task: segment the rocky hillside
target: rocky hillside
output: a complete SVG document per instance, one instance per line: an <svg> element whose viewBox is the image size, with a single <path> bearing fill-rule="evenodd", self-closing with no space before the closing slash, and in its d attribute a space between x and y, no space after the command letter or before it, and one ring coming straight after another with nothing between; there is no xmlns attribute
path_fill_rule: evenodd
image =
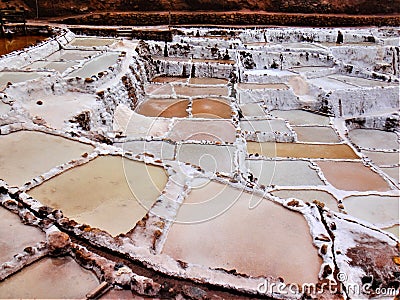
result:
<svg viewBox="0 0 400 300"><path fill-rule="evenodd" d="M252 0L90 0L86 1L74 0L42 0L38 1L32 0L19 0L15 1L3 0L1 5L16 6L25 6L29 7L32 14L35 15L37 2L39 6L39 16L44 17L59 16L103 11L213 11L247 10L252 11L284 12L307 13L359 14L391 14L400 12L400 0L387 1L375 0L266 0L262 1Z"/></svg>

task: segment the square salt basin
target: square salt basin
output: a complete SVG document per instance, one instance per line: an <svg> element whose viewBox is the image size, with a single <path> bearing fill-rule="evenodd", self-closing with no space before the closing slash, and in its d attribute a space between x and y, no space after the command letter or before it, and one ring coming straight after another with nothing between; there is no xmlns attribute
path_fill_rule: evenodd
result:
<svg viewBox="0 0 400 300"><path fill-rule="evenodd" d="M318 255L317 250L313 245L308 225L303 216L299 213L293 212L275 203L219 183L211 182L198 188L193 189L188 195L178 213L177 222L172 225L162 252L182 261L214 268L234 269L239 273L255 276L264 276L283 277L287 283L317 282L319 270L322 262ZM201 223L198 219L199 215L205 216ZM186 224L178 222L185 219Z"/></svg>
<svg viewBox="0 0 400 300"><path fill-rule="evenodd" d="M249 132L274 132L285 133L289 135L292 134L290 130L287 126L284 120L274 119L270 120L245 120L240 122L240 126L242 130Z"/></svg>
<svg viewBox="0 0 400 300"><path fill-rule="evenodd" d="M18 215L13 213L2 207L0 207L0 264L7 262L12 260L13 256L19 253L22 253L25 247L33 246L38 243L46 240L45 233L40 230L40 229L33 226L24 225L22 221ZM1 290L1 284L0 287Z"/></svg>
<svg viewBox="0 0 400 300"><path fill-rule="evenodd" d="M324 185L317 172L308 161L277 161L255 160L247 160L248 167L254 178L258 178L258 183L267 186L275 185L280 186L313 186Z"/></svg>
<svg viewBox="0 0 400 300"><path fill-rule="evenodd" d="M374 195L369 195L367 196L353 196L345 198L343 202L345 209L349 214L363 220L365 220L377 226L388 225L392 225L399 222L399 197L395 197Z"/></svg>
<svg viewBox="0 0 400 300"><path fill-rule="evenodd" d="M193 100L192 107L192 114L194 118L198 118L219 119L219 118L226 119L231 119L232 110L230 106L230 102L224 99L212 98L205 98L203 99L197 99Z"/></svg>
<svg viewBox="0 0 400 300"><path fill-rule="evenodd" d="M266 117L267 115L260 103L247 103L249 104L244 104L240 105L240 109L242 113L242 114L245 118L248 117Z"/></svg>
<svg viewBox="0 0 400 300"><path fill-rule="evenodd" d="M340 138L339 137L333 128L329 127L293 127L293 129L296 133L297 135L298 141L302 142L321 143L336 143L340 142Z"/></svg>
<svg viewBox="0 0 400 300"><path fill-rule="evenodd" d="M67 171L28 191L30 195L42 203L53 208L62 210L65 216L80 223L104 230L113 236L130 231L135 226L136 222L143 218L161 193L167 183L167 176L163 168L114 156L101 156L86 164Z"/></svg>
<svg viewBox="0 0 400 300"><path fill-rule="evenodd" d="M206 140L211 142L230 143L235 142L236 138L236 129L230 121L222 120L201 120L189 119L187 120L177 120L173 125L167 137L172 140L177 142L193 140L197 141Z"/></svg>
<svg viewBox="0 0 400 300"><path fill-rule="evenodd" d="M176 85L175 87L174 85L175 92L177 95L182 96L192 97L201 96L227 96L229 95L228 88L226 87L212 87L190 86L180 86Z"/></svg>
<svg viewBox="0 0 400 300"><path fill-rule="evenodd" d="M182 144L177 146L176 155L176 160L183 162L187 162L200 167L206 171L215 173L216 172L232 173L235 169L234 159L235 155L236 148L232 146L218 145L187 144Z"/></svg>
<svg viewBox="0 0 400 300"><path fill-rule="evenodd" d="M378 130L366 129L352 129L348 134L349 138L353 143L362 148L376 149L389 150L399 150L399 141L396 133Z"/></svg>
<svg viewBox="0 0 400 300"><path fill-rule="evenodd" d="M260 154L266 157L298 158L327 159L357 159L359 158L350 146L343 144L314 144L292 143L281 143L267 142L263 143L251 142L247 142L247 150L249 154L253 154L255 155Z"/></svg>
<svg viewBox="0 0 400 300"><path fill-rule="evenodd" d="M325 126L329 125L330 121L329 117L303 110L274 110L269 113L273 116L287 120L292 125L318 125Z"/></svg>
<svg viewBox="0 0 400 300"><path fill-rule="evenodd" d="M93 151L93 146L81 143L57 136L33 131L21 131L18 132L0 136L0 178L4 180L11 186L21 186L32 179L49 171L53 168L70 161L74 159L79 159L83 153L89 153Z"/></svg>
<svg viewBox="0 0 400 300"><path fill-rule="evenodd" d="M163 117L167 118L178 117L184 118L189 116L187 110L190 101L182 99L162 98L149 98L143 102L137 107L136 112L142 115L150 117Z"/></svg>
<svg viewBox="0 0 400 300"><path fill-rule="evenodd" d="M1 282L0 283L0 298L3 299L55 299L83 299L88 293L99 285L99 281L93 273L79 266L72 258L67 256L58 258L45 258L25 268L21 271Z"/></svg>
<svg viewBox="0 0 400 300"><path fill-rule="evenodd" d="M390 188L386 181L380 176L369 168L365 166L360 162L325 161L316 162L321 169L325 177L332 185L338 189L349 191L389 191Z"/></svg>
<svg viewBox="0 0 400 300"><path fill-rule="evenodd" d="M331 194L324 191L314 190L309 190L290 189L286 190L279 190L272 192L272 195L285 199L292 198L298 199L304 201L302 202L307 202L311 203L315 200L322 202L330 209L334 211L338 212L338 204L335 198Z"/></svg>

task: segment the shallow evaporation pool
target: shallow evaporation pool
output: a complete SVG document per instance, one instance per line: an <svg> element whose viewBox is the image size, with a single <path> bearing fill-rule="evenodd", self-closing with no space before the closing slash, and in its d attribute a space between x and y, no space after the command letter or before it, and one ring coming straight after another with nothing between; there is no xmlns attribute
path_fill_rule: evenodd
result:
<svg viewBox="0 0 400 300"><path fill-rule="evenodd" d="M114 39L107 38L91 37L75 37L69 44L70 46L81 47L98 47L109 46L116 42L118 40Z"/></svg>
<svg viewBox="0 0 400 300"><path fill-rule="evenodd" d="M385 168L381 167L381 170L395 181L396 184L399 184L399 178L400 176L399 172L400 172L398 165L397 167Z"/></svg>
<svg viewBox="0 0 400 300"><path fill-rule="evenodd" d="M336 143L340 142L340 139L338 135L333 128L329 127L306 127L302 126L300 127L293 127L293 129L296 133L297 135L298 141L302 142L321 143Z"/></svg>
<svg viewBox="0 0 400 300"><path fill-rule="evenodd" d="M201 77L191 77L189 80L189 84L198 85L224 85L228 84L228 80L226 79L219 78Z"/></svg>
<svg viewBox="0 0 400 300"><path fill-rule="evenodd" d="M57 129L61 129L75 116L84 111L91 111L96 104L96 95L74 92L67 92L60 95L35 94L29 99L31 101L21 102L21 105L33 116L38 116L45 120L48 126Z"/></svg>
<svg viewBox="0 0 400 300"><path fill-rule="evenodd" d="M14 36L11 38L0 38L0 56L3 55L10 53L17 50L21 50L27 47L35 45L43 41L48 38L47 36L35 35L25 35L23 36Z"/></svg>
<svg viewBox="0 0 400 300"><path fill-rule="evenodd" d="M101 156L86 164L67 171L27 192L42 203L56 209L61 209L66 216L80 223L87 224L93 227L105 230L114 236L127 232L133 228L137 222L143 218L161 193L167 183L167 176L163 168L115 156Z"/></svg>
<svg viewBox="0 0 400 300"><path fill-rule="evenodd" d="M321 158L328 159L360 159L350 146L343 144L314 144L292 143L284 143L266 142L262 143L252 142L247 142L247 151L251 154L260 154L267 157L280 157L284 158L288 157L293 158L308 158L317 159Z"/></svg>
<svg viewBox="0 0 400 300"><path fill-rule="evenodd" d="M267 115L267 114L261 105L262 104L256 103L247 103L249 104L244 104L240 105L240 109L242 114L245 118L248 117L266 117Z"/></svg>
<svg viewBox="0 0 400 300"><path fill-rule="evenodd" d="M149 98L143 102L137 107L136 112L139 114L150 117L163 117L167 118L178 117L182 118L184 117L188 117L188 113L187 111L189 103L189 100L184 99L164 98Z"/></svg>
<svg viewBox="0 0 400 300"><path fill-rule="evenodd" d="M343 75L337 74L333 74L335 75L331 75L328 77L345 83L352 84L361 87L368 87L366 88L375 87L381 87L396 86L396 84L391 84L386 82L375 80L368 79L350 76Z"/></svg>
<svg viewBox="0 0 400 300"><path fill-rule="evenodd" d="M189 78L183 77L165 76L155 76L151 81L151 82L158 83L174 83L172 82L181 83L186 83L188 79Z"/></svg>
<svg viewBox="0 0 400 300"><path fill-rule="evenodd" d="M351 83L347 83L342 81L340 81L334 78L330 78L329 76L324 76L326 77L312 78L308 79L308 82L316 86L321 88L326 91L335 90L352 89L356 89L360 88L358 86Z"/></svg>
<svg viewBox="0 0 400 300"><path fill-rule="evenodd" d="M1 235L0 244L0 265L3 263L11 260L15 254L22 252L24 248L29 246L33 246L39 242L45 241L45 234L39 229L33 226L23 225L21 221L19 216L13 213L2 207L0 207L0 237ZM0 287L1 290L1 284Z"/></svg>
<svg viewBox="0 0 400 300"><path fill-rule="evenodd" d="M398 136L393 132L388 132L379 130L367 129L352 129L348 134L351 141L358 146L364 148L372 148L390 150L394 150L392 149L399 150L399 145Z"/></svg>
<svg viewBox="0 0 400 300"><path fill-rule="evenodd" d="M147 84L149 85L145 85L145 90L146 94L155 96L166 95L170 96L173 94L173 90L171 85L169 84Z"/></svg>
<svg viewBox="0 0 400 300"><path fill-rule="evenodd" d="M205 98L201 99L197 99L193 100L192 105L192 113L193 117L198 118L220 119L218 118L226 119L230 119L232 114L232 110L229 104L230 102L224 99L210 98Z"/></svg>
<svg viewBox="0 0 400 300"><path fill-rule="evenodd" d="M2 102L1 100L0 102L0 116L4 115L9 113L11 109L11 106Z"/></svg>
<svg viewBox="0 0 400 300"><path fill-rule="evenodd" d="M81 68L69 74L68 73L68 77L74 77L87 78L97 74L108 69L108 68L116 63L118 58L120 54L119 52L114 52L112 53L107 53L93 59L88 62Z"/></svg>
<svg viewBox="0 0 400 300"><path fill-rule="evenodd" d="M283 83L238 83L237 88L243 90L255 90L270 89L274 89L285 90L289 89L289 86Z"/></svg>
<svg viewBox="0 0 400 300"><path fill-rule="evenodd" d="M225 64L234 65L235 63L235 61L231 60L212 59L205 59L196 58L192 59L193 63L207 63L214 64L212 63L221 64Z"/></svg>
<svg viewBox="0 0 400 300"><path fill-rule="evenodd" d="M291 125L320 125L325 126L329 125L330 121L329 117L314 113L302 110L274 110L269 113L273 116L281 118L288 120Z"/></svg>
<svg viewBox="0 0 400 300"><path fill-rule="evenodd" d="M46 72L16 72L12 71L8 72L9 71L3 71L5 72L0 72L0 90L5 88L6 86L9 82L15 84L23 82L37 79L41 78L45 76L48 76L52 73Z"/></svg>
<svg viewBox="0 0 400 300"><path fill-rule="evenodd" d="M131 152L135 155L136 154L142 154L146 153L153 154L156 158L160 159L169 160L173 160L175 156L175 145L167 142L161 141L130 141L123 143L114 143L115 146L120 146L124 151Z"/></svg>
<svg viewBox="0 0 400 300"><path fill-rule="evenodd" d="M400 163L400 153L398 152L388 152L368 151L362 150L361 152L365 155L370 159L378 166L386 166L399 165Z"/></svg>
<svg viewBox="0 0 400 300"><path fill-rule="evenodd" d="M78 61L88 59L93 57L99 54L100 52L101 51L88 50L90 51L82 50L72 50L62 49L62 50L55 52L46 58L46 60L51 61Z"/></svg>
<svg viewBox="0 0 400 300"><path fill-rule="evenodd" d="M242 130L250 132L274 132L285 133L289 135L293 134L287 126L284 120L275 119L267 120L261 120L257 119L259 120L243 120L240 122L240 126Z"/></svg>
<svg viewBox="0 0 400 300"><path fill-rule="evenodd" d="M218 145L190 144L182 144L177 146L176 153L176 160L183 162L187 162L200 167L204 170L210 172L218 172L231 173L235 170L235 166L234 161L236 148L232 146Z"/></svg>
<svg viewBox="0 0 400 300"><path fill-rule="evenodd" d="M82 154L93 152L93 146L81 143L57 136L33 131L21 131L18 132L0 136L0 178L4 180L11 186L21 186L32 179L44 173L57 166L68 162L74 159L80 158Z"/></svg>
<svg viewBox="0 0 400 300"><path fill-rule="evenodd" d="M247 160L248 167L254 178L257 178L257 182L265 186L270 186L274 185L283 186L313 186L324 185L323 181L319 177L316 170L314 170L309 162L305 161L278 161L256 160Z"/></svg>
<svg viewBox="0 0 400 300"><path fill-rule="evenodd" d="M396 197L373 195L366 196L354 196L348 197L343 200L344 207L347 213L360 219L365 220L369 222L378 226L383 225L391 225L395 224L399 222L399 197L395 196Z"/></svg>
<svg viewBox="0 0 400 300"><path fill-rule="evenodd" d="M37 61L33 63L24 68L24 69L28 70L43 69L47 69L54 70L60 73L60 74L64 73L67 69L72 67L78 64L78 62L74 61Z"/></svg>
<svg viewBox="0 0 400 300"><path fill-rule="evenodd" d="M303 72L314 72L322 70L326 70L327 68L327 66L302 66L300 67L294 66L290 69L296 72L302 73Z"/></svg>
<svg viewBox="0 0 400 300"><path fill-rule="evenodd" d="M286 189L288 190L279 190L272 192L272 195L279 197L283 199L294 198L298 199L311 203L315 200L322 202L330 209L337 212L339 211L338 207L338 203L335 198L330 193L323 191L313 190Z"/></svg>
<svg viewBox="0 0 400 300"><path fill-rule="evenodd" d="M332 185L338 189L349 191L389 191L390 187L382 177L360 162L327 161L320 161L316 163L321 169L325 177Z"/></svg>
<svg viewBox="0 0 400 300"><path fill-rule="evenodd" d="M197 96L228 96L229 94L228 89L227 87L217 86L213 87L191 86L182 86L176 85L174 88L177 95L182 96L192 97Z"/></svg>
<svg viewBox="0 0 400 300"><path fill-rule="evenodd" d="M167 237L163 252L178 260L215 268L234 269L239 273L255 276L264 276L283 277L287 283L318 282L318 273L322 262L318 255L317 250L313 245L308 225L303 216L299 213L290 211L275 203L219 183L211 182L190 192L178 214L177 219L191 220L198 221L198 214L205 216L205 220L201 222L185 224L176 223L172 225Z"/></svg>
<svg viewBox="0 0 400 300"><path fill-rule="evenodd" d="M214 119L206 120L187 119L185 120L177 120L173 125L167 137L172 140L179 142L183 141L194 140L198 141L205 140L213 142L228 143L234 143L236 139L236 129L230 121L226 120L218 120Z"/></svg>
<svg viewBox="0 0 400 300"><path fill-rule="evenodd" d="M5 299L13 298L26 299L31 299L35 298L44 299L48 298L57 299L67 298L72 299L83 299L88 293L99 285L99 281L93 273L80 267L72 258L68 257L50 258L45 258L25 268L11 277L1 282L0 283L0 298Z"/></svg>

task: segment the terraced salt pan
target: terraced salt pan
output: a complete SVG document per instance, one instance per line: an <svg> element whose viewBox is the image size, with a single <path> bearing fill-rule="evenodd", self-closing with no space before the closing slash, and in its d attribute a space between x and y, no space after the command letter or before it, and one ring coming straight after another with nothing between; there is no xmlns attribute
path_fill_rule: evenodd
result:
<svg viewBox="0 0 400 300"><path fill-rule="evenodd" d="M390 150L394 150L392 149L399 150L399 143L397 135L395 133L378 130L366 129L353 129L347 134L353 143L360 147L365 148L372 148Z"/></svg>
<svg viewBox="0 0 400 300"><path fill-rule="evenodd" d="M192 97L197 96L227 96L229 95L228 88L226 87L212 87L190 86L175 86L174 88L177 95L182 96Z"/></svg>
<svg viewBox="0 0 400 300"><path fill-rule="evenodd" d="M281 118L288 120L291 125L318 125L325 126L329 125L330 121L329 117L302 110L274 110L269 113L273 116Z"/></svg>
<svg viewBox="0 0 400 300"><path fill-rule="evenodd" d="M120 157L102 156L86 164L67 171L60 175L29 191L30 195L44 204L63 211L64 215L80 223L105 230L114 236L127 232L135 226L136 222L142 219L161 193L167 182L167 176L163 168L125 159Z"/></svg>
<svg viewBox="0 0 400 300"><path fill-rule="evenodd" d="M119 53L107 53L93 59L88 62L81 68L69 74L68 73L68 77L74 77L87 78L97 74L105 70L109 67L116 63L117 60L119 56Z"/></svg>
<svg viewBox="0 0 400 300"><path fill-rule="evenodd" d="M307 202L311 203L315 200L322 202L330 209L334 211L338 211L338 204L335 198L330 194L324 191L310 190L289 189L287 190L280 190L272 192L273 195L284 199L293 198L299 199Z"/></svg>
<svg viewBox="0 0 400 300"><path fill-rule="evenodd" d="M391 168L381 168L382 171L390 177L398 184L399 182L399 171L400 173L399 167L393 167Z"/></svg>
<svg viewBox="0 0 400 300"><path fill-rule="evenodd" d="M75 116L84 111L91 111L96 104L96 95L73 92L69 92L59 95L48 95L44 94L34 95L30 98L30 101L20 103L32 116L39 116L51 127L57 129L61 129Z"/></svg>
<svg viewBox="0 0 400 300"><path fill-rule="evenodd" d="M296 133L297 135L298 141L302 142L321 143L336 143L340 142L339 136L337 134L331 127L306 127L303 126L299 127L293 127L293 129Z"/></svg>
<svg viewBox="0 0 400 300"><path fill-rule="evenodd" d="M237 86L238 89L245 90L250 90L269 89L278 89L285 90L290 88L285 84L281 83L267 83L269 84L263 83L239 83Z"/></svg>
<svg viewBox="0 0 400 300"><path fill-rule="evenodd" d="M286 133L289 135L293 133L290 130L287 126L284 120L273 119L271 120L245 120L240 122L240 126L242 130L250 132L275 132Z"/></svg>
<svg viewBox="0 0 400 300"><path fill-rule="evenodd" d="M224 120L202 120L188 119L186 120L177 120L173 125L167 137L172 140L179 142L183 141L194 140L198 141L205 140L213 142L218 142L225 143L223 142L231 143L235 142L236 138L236 130L230 121Z"/></svg>
<svg viewBox="0 0 400 300"><path fill-rule="evenodd" d="M308 81L312 84L325 90L326 91L334 90L351 89L358 88L358 86L350 83L346 83L342 81L340 81L334 78L326 77L319 77L321 78L316 78L308 79Z"/></svg>
<svg viewBox="0 0 400 300"><path fill-rule="evenodd" d="M232 110L227 100L221 99L203 98L205 99L197 99L193 100L192 105L192 113L193 117L198 118L203 118L218 119L220 118L227 119L231 118Z"/></svg>
<svg viewBox="0 0 400 300"><path fill-rule="evenodd" d="M295 67L295 66L291 68L293 71L302 73L303 72L313 72L321 70L326 70L327 68L327 66L309 66Z"/></svg>
<svg viewBox="0 0 400 300"><path fill-rule="evenodd" d="M250 103L246 104L240 105L240 109L244 117L265 117L267 114L259 103Z"/></svg>
<svg viewBox="0 0 400 300"><path fill-rule="evenodd" d="M289 78L288 83L293 90L293 91L296 95L301 96L308 95L310 91L309 83L301 76L291 76L293 77Z"/></svg>
<svg viewBox="0 0 400 300"><path fill-rule="evenodd" d="M198 77L192 77L189 79L189 83L195 85L218 85L227 84L228 82L228 80L219 78Z"/></svg>
<svg viewBox="0 0 400 300"><path fill-rule="evenodd" d="M388 166L395 165L399 165L400 161L400 153L398 152L386 152L366 151L360 151L366 156L373 161L373 163L379 166L385 165Z"/></svg>
<svg viewBox="0 0 400 300"><path fill-rule="evenodd" d="M37 61L33 63L24 68L27 69L33 69L31 70L38 69L49 69L54 70L62 74L64 72L69 68L74 66L78 64L77 62L73 61Z"/></svg>
<svg viewBox="0 0 400 300"><path fill-rule="evenodd" d="M11 260L15 254L22 252L24 248L29 246L33 246L37 243L45 240L45 234L39 229L35 227L22 224L19 216L9 211L2 207L0 207L0 237L1 235L0 244L0 265L3 263ZM1 289L1 283L0 285L0 291Z"/></svg>
<svg viewBox="0 0 400 300"><path fill-rule="evenodd" d="M234 269L239 273L248 274L252 276L266 276L283 277L286 282L317 282L321 261L313 245L308 226L302 215L288 210L275 203L218 183L212 182L198 189L193 190L185 200L183 208L191 211L180 210L176 218L190 220L190 213L197 220L198 214L210 217L210 209L215 212L216 217L199 223L191 224L174 224L169 231L163 252L179 260L196 264L229 270ZM220 210L228 209L221 215ZM249 208L258 203L255 208ZM185 217L180 215L185 213Z"/></svg>
<svg viewBox="0 0 400 300"><path fill-rule="evenodd" d="M248 167L253 176L258 179L258 183L267 186L273 185L284 186L312 186L325 185L319 177L316 170L312 168L311 164L306 161L277 161L255 160L247 160Z"/></svg>
<svg viewBox="0 0 400 300"><path fill-rule="evenodd" d="M189 104L189 100L179 99L170 99L166 98L166 99L160 98L162 99L154 98L149 98L138 106L136 110L137 113L145 116L152 117L163 117L167 118L178 117L188 117L187 109Z"/></svg>
<svg viewBox="0 0 400 300"><path fill-rule="evenodd" d="M395 224L399 222L399 198L395 197L372 195L367 196L352 196L344 199L343 202L346 211L351 215L374 224L378 226L387 225L391 225Z"/></svg>
<svg viewBox="0 0 400 300"><path fill-rule="evenodd" d="M100 51L95 51L89 50L91 51L81 50L67 50L63 49L61 50L56 52L47 57L46 60L51 61L78 61L88 59L100 53Z"/></svg>
<svg viewBox="0 0 400 300"><path fill-rule="evenodd" d="M149 136L158 137L163 136L169 131L169 127L170 120L166 119L146 117L136 113L126 106L124 105L119 105L116 109L114 114L113 125L114 130L132 138L138 138L140 139Z"/></svg>
<svg viewBox="0 0 400 300"><path fill-rule="evenodd" d="M4 179L10 185L15 186L19 186L59 165L69 162L70 160L80 158L82 154L89 153L93 150L92 146L70 140L60 137L42 133L30 131L21 131L12 134L0 136L0 178Z"/></svg>
<svg viewBox="0 0 400 300"><path fill-rule="evenodd" d="M317 163L326 178L332 185L338 189L349 191L388 191L390 188L384 179L360 162L319 161Z"/></svg>
<svg viewBox="0 0 400 300"><path fill-rule="evenodd" d="M0 116L3 115L7 114L11 109L11 106L0 101Z"/></svg>
<svg viewBox="0 0 400 300"><path fill-rule="evenodd" d="M176 160L183 162L188 162L194 165L199 166L204 170L210 172L217 172L232 173L235 168L234 160L236 147L221 145L213 145L191 144L182 144L177 146L176 153Z"/></svg>
<svg viewBox="0 0 400 300"><path fill-rule="evenodd" d="M350 146L343 144L313 144L291 143L281 143L267 142L263 143L251 142L247 142L247 152L253 154L260 154L267 157L276 157L307 158L312 158L316 159L320 158L331 159L357 159L359 158L354 152Z"/></svg>
<svg viewBox="0 0 400 300"><path fill-rule="evenodd" d="M146 153L153 154L156 158L169 160L173 160L175 155L175 145L171 144L167 142L159 141L129 141L131 142L120 143L116 143L113 145L120 146L125 151L131 152L134 154L141 154Z"/></svg>
<svg viewBox="0 0 400 300"><path fill-rule="evenodd" d="M157 76L152 79L151 82L158 83L170 83L174 82L179 83L186 83L188 79L188 78L183 77L179 77L163 76Z"/></svg>
<svg viewBox="0 0 400 300"><path fill-rule="evenodd" d="M51 74L48 72L10 72L6 71L4 72L0 72L0 90L5 88L8 83L10 82L14 84L23 82L38 79Z"/></svg>
<svg viewBox="0 0 400 300"><path fill-rule="evenodd" d="M116 42L116 39L101 38L93 37L77 37L69 43L70 46L81 47L94 47L109 46Z"/></svg>
<svg viewBox="0 0 400 300"><path fill-rule="evenodd" d="M150 84L145 86L146 94L156 96L164 95L168 95L168 96L173 94L173 90L171 85L169 84L158 85L154 84Z"/></svg>
<svg viewBox="0 0 400 300"><path fill-rule="evenodd" d="M342 82L354 85L361 87L368 87L366 88L373 87L380 87L395 86L392 84L390 84L386 82L376 80L372 80L368 79L355 77L337 74L333 75L330 75L329 78L341 81Z"/></svg>
<svg viewBox="0 0 400 300"><path fill-rule="evenodd" d="M99 282L93 273L82 268L70 257L62 257L58 258L46 258L27 267L18 273L0 283L0 298L7 299L11 298L28 299L39 298L44 299L48 298L57 299L67 298L72 299L84 299L85 295L98 286Z"/></svg>

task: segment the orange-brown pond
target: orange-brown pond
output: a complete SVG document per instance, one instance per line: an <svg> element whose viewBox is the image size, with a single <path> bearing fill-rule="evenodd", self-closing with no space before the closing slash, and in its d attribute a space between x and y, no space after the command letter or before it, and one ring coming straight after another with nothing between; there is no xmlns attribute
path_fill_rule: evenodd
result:
<svg viewBox="0 0 400 300"><path fill-rule="evenodd" d="M285 282L317 282L318 273L322 262L318 255L317 250L313 245L307 222L301 214L290 211L275 203L218 183L211 182L206 185L192 191L185 202L184 208L191 211L179 211L178 218L181 213L186 214L185 219L190 221L190 212L195 219L199 214L203 214L208 218L202 222L194 224L180 224L176 223L171 227L163 252L175 258L183 261L207 266L214 268L234 269L238 272L253 276L268 275L285 278ZM208 201L208 205L203 204ZM194 208L190 208L190 203Z"/></svg>
<svg viewBox="0 0 400 300"><path fill-rule="evenodd" d="M206 98L202 99L197 99L193 100L192 109L192 113L193 117L202 118L209 118L213 119L218 118L228 119L232 117L231 116L232 111L228 101L221 99L209 99Z"/></svg>
<svg viewBox="0 0 400 300"><path fill-rule="evenodd" d="M0 55L4 55L12 52L18 50L37 44L43 41L47 38L46 36L34 35L26 36L15 36L11 38L0 38Z"/></svg>
<svg viewBox="0 0 400 300"><path fill-rule="evenodd" d="M255 153L261 154L267 157L280 157L303 158L315 158L338 159L358 159L358 157L349 145L341 144L313 144L291 143L279 143L267 142L263 143L251 142L247 142L247 149L248 153L257 154Z"/></svg>
<svg viewBox="0 0 400 300"><path fill-rule="evenodd" d="M327 161L319 161L318 164L328 181L334 186L339 189L353 191L388 191L390 188L384 179L360 162L349 162Z"/></svg>
<svg viewBox="0 0 400 300"><path fill-rule="evenodd" d="M142 219L161 193L167 181L167 176L163 168L114 156L102 156L82 166L69 170L62 174L29 191L30 195L45 205L62 210L64 214L78 222L108 231L112 236L127 232L135 226L136 222Z"/></svg>
<svg viewBox="0 0 400 300"><path fill-rule="evenodd" d="M137 113L147 116L152 117L164 117L168 118L175 117L187 117L188 115L187 109L189 102L188 100L180 99L167 99L149 98L139 106L136 110Z"/></svg>
<svg viewBox="0 0 400 300"><path fill-rule="evenodd" d="M12 134L0 136L0 177L10 185L15 186L19 186L61 164L66 163L71 160L80 158L82 154L91 152L94 147L53 135L30 131L21 131Z"/></svg>
<svg viewBox="0 0 400 300"><path fill-rule="evenodd" d="M22 252L24 248L29 246L33 246L37 243L45 240L45 236L43 232L39 229L33 226L23 225L18 215L8 211L4 208L0 207L0 265L3 263L11 260L15 254ZM0 287L1 290L1 284Z"/></svg>
<svg viewBox="0 0 400 300"><path fill-rule="evenodd" d="M18 273L0 283L0 299L16 298L23 299L84 299L86 294L95 288L99 284L98 280L93 273L80 267L71 257L62 257L58 258L46 258L27 267Z"/></svg>

